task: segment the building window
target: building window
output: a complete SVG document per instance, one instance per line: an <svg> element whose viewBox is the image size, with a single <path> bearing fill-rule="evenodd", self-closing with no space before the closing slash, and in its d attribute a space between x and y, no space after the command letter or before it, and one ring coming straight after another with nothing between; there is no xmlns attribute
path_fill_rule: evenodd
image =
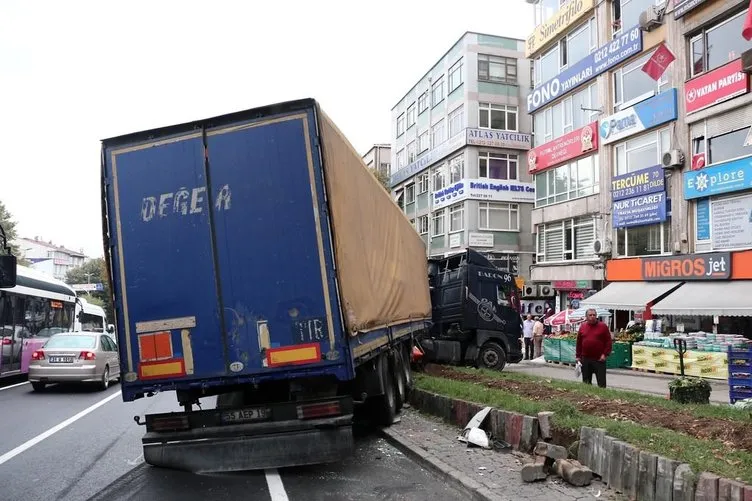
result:
<svg viewBox="0 0 752 501"><path fill-rule="evenodd" d="M390 174L391 172L391 163L386 162L382 162L381 164L380 162L380 170L385 173Z"/></svg>
<svg viewBox="0 0 752 501"><path fill-rule="evenodd" d="M449 213L450 225L449 232L455 232L460 231L464 229L464 203L462 203L449 208Z"/></svg>
<svg viewBox="0 0 752 501"><path fill-rule="evenodd" d="M403 112L397 119L397 137L399 137L403 135L405 131L405 115Z"/></svg>
<svg viewBox="0 0 752 501"><path fill-rule="evenodd" d="M478 56L478 80L483 81L498 82L512 84L517 84L517 60L513 58L480 54Z"/></svg>
<svg viewBox="0 0 752 501"><path fill-rule="evenodd" d="M498 130L513 131L517 131L517 118L518 110L517 106L500 105L488 103L479 103L479 127Z"/></svg>
<svg viewBox="0 0 752 501"><path fill-rule="evenodd" d="M591 259L595 257L593 247L593 243L595 239L595 218L587 217L569 219L557 222L537 225L537 231L536 235L537 241L537 263L556 262Z"/></svg>
<svg viewBox="0 0 752 501"><path fill-rule="evenodd" d="M667 254L671 253L671 226L669 217L666 222L643 226L627 228L617 228L616 251L618 256L627 257Z"/></svg>
<svg viewBox="0 0 752 501"><path fill-rule="evenodd" d="M443 119L438 122L432 127L432 144L435 148L446 140L446 134L445 119Z"/></svg>
<svg viewBox="0 0 752 501"><path fill-rule="evenodd" d="M415 161L417 157L417 146L415 141L411 141L407 146L407 163L409 164Z"/></svg>
<svg viewBox="0 0 752 501"><path fill-rule="evenodd" d="M446 210L442 209L437 211L433 214L433 228L432 235L437 236L445 234L444 218L445 220L445 211Z"/></svg>
<svg viewBox="0 0 752 501"><path fill-rule="evenodd" d="M738 130L714 137L708 139L708 144L707 148L709 152L708 164L714 164L737 158L748 156L752 153L752 146L743 146L747 136L751 128L747 127Z"/></svg>
<svg viewBox="0 0 752 501"><path fill-rule="evenodd" d="M621 175L661 164L663 154L670 149L670 139L668 127L660 130L647 133L617 144L615 148L616 164L615 175Z"/></svg>
<svg viewBox="0 0 752 501"><path fill-rule="evenodd" d="M449 161L449 182L454 183L458 182L464 178L464 153L461 154L453 158Z"/></svg>
<svg viewBox="0 0 752 501"><path fill-rule="evenodd" d="M446 185L446 179L445 166L441 165L434 169L433 180L433 192L443 189Z"/></svg>
<svg viewBox="0 0 752 501"><path fill-rule="evenodd" d="M419 175L417 179L418 194L426 193L429 189L429 177L427 172Z"/></svg>
<svg viewBox="0 0 752 501"><path fill-rule="evenodd" d="M463 84L463 60L461 59L450 68L449 73L448 81L449 87L448 92L451 93Z"/></svg>
<svg viewBox="0 0 752 501"><path fill-rule="evenodd" d="M409 128L416 124L416 111L415 102L408 107L407 112L407 128Z"/></svg>
<svg viewBox="0 0 752 501"><path fill-rule="evenodd" d="M430 139L429 132L427 131L419 135L418 141L419 145L419 153L421 153L429 149L430 147Z"/></svg>
<svg viewBox="0 0 752 501"><path fill-rule="evenodd" d="M445 95L444 94L444 80L442 75L433 85L432 88L432 106L435 106L444 100Z"/></svg>
<svg viewBox="0 0 752 501"><path fill-rule="evenodd" d="M651 6L663 4L665 0L614 0L612 4L613 21L612 25L614 37L621 33L625 29L629 29L638 24L640 14Z"/></svg>
<svg viewBox="0 0 752 501"><path fill-rule="evenodd" d="M536 207L541 207L599 193L599 168L598 155L592 155L582 159L541 172L535 175Z"/></svg>
<svg viewBox="0 0 752 501"><path fill-rule="evenodd" d="M417 222L417 230L419 234L423 235L428 233L429 227L429 220L427 215L422 215L424 216L419 216Z"/></svg>
<svg viewBox="0 0 752 501"><path fill-rule="evenodd" d="M421 114L428 109L428 91L425 92L419 96L418 101L418 114Z"/></svg>
<svg viewBox="0 0 752 501"><path fill-rule="evenodd" d="M461 106L449 113L449 138L453 137L464 129L464 106Z"/></svg>
<svg viewBox="0 0 752 501"><path fill-rule="evenodd" d="M403 148L397 152L397 168L398 170L406 166L406 150Z"/></svg>
<svg viewBox="0 0 752 501"><path fill-rule="evenodd" d="M414 183L406 186L405 189L406 204L410 204L415 202L415 185Z"/></svg>
<svg viewBox="0 0 752 501"><path fill-rule="evenodd" d="M479 152L479 178L497 179L504 180L514 180L518 179L518 156L514 154L493 153L487 152Z"/></svg>
<svg viewBox="0 0 752 501"><path fill-rule="evenodd" d="M644 65L652 55L651 51L636 60L618 69L614 73L614 99L615 110L619 110L625 108L650 97L668 88L669 84L668 76L670 72L665 72L657 82L641 70Z"/></svg>
<svg viewBox="0 0 752 501"><path fill-rule="evenodd" d="M592 84L545 109L537 111L534 116L534 128L535 145L537 146L556 139L564 134L580 128L595 121L598 117L598 112L593 110L600 108L596 84Z"/></svg>
<svg viewBox="0 0 752 501"><path fill-rule="evenodd" d="M691 39L690 45L691 51L691 75L695 76L704 72L712 70L740 57L742 53L752 47L752 41L745 40L741 35L747 9L729 18L706 29Z"/></svg>
<svg viewBox="0 0 752 501"><path fill-rule="evenodd" d="M519 204L483 202L479 202L479 229L498 231L519 231Z"/></svg>

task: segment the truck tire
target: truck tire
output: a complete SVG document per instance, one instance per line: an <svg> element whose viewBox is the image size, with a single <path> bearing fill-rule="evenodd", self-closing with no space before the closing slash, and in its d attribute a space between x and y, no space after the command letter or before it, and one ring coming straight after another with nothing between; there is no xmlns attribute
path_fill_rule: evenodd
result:
<svg viewBox="0 0 752 501"><path fill-rule="evenodd" d="M487 342L479 349L478 360L479 366L485 368L499 371L503 370L506 364L506 354L502 346L495 342Z"/></svg>
<svg viewBox="0 0 752 501"><path fill-rule="evenodd" d="M391 371L395 382L397 399L396 404L397 413L402 409L403 405L407 398L407 391L406 387L407 383L404 374L404 363L402 357L401 351L398 349L393 352Z"/></svg>
<svg viewBox="0 0 752 501"><path fill-rule="evenodd" d="M409 397L410 391L413 389L414 383L412 376L412 365L411 361L412 355L412 343L405 343L402 352L403 369L406 386L406 401Z"/></svg>
<svg viewBox="0 0 752 501"><path fill-rule="evenodd" d="M382 355L380 362L381 373L383 379L384 393L377 398L377 408L378 424L382 426L391 426L395 421L397 413L397 401L398 397L393 371L391 371L389 361L387 355Z"/></svg>

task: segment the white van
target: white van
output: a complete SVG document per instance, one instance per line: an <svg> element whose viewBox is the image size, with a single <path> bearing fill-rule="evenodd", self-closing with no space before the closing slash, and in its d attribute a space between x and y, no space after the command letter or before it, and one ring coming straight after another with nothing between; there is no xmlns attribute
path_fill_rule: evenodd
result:
<svg viewBox="0 0 752 501"><path fill-rule="evenodd" d="M77 297L75 314L74 331L83 331L107 333L111 335L114 333L114 325L106 323L106 313L102 307L87 302L85 298L81 297Z"/></svg>

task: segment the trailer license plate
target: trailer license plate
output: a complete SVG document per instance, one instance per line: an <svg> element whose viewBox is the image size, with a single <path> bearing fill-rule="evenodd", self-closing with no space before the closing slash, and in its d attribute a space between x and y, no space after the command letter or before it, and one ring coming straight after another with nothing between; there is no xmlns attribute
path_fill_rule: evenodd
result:
<svg viewBox="0 0 752 501"><path fill-rule="evenodd" d="M258 421L267 419L270 411L266 408L247 408L245 409L238 409L227 411L223 411L221 414L221 420L222 424L237 424Z"/></svg>

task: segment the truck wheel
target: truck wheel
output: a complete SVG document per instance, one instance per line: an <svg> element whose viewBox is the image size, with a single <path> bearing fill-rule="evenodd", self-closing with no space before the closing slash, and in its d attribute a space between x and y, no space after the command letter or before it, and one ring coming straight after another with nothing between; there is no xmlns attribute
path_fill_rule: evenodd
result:
<svg viewBox="0 0 752 501"><path fill-rule="evenodd" d="M492 342L488 342L481 347L478 357L480 367L502 371L506 364L506 355L503 348L498 343Z"/></svg>
<svg viewBox="0 0 752 501"><path fill-rule="evenodd" d="M394 379L393 373L389 368L388 358L383 355L381 364L384 389L384 394L379 397L377 403L378 423L383 426L391 426L395 420L397 412L397 391Z"/></svg>
<svg viewBox="0 0 752 501"><path fill-rule="evenodd" d="M400 350L395 350L392 358L393 362L391 371L395 382L397 399L396 404L396 409L398 412L402 408L407 396L406 383L404 376L404 372L403 368L404 364Z"/></svg>
<svg viewBox="0 0 752 501"><path fill-rule="evenodd" d="M406 386L406 400L408 396L413 387L412 368L411 360L412 352L412 344L405 344L403 349L402 356L403 365L402 365Z"/></svg>

